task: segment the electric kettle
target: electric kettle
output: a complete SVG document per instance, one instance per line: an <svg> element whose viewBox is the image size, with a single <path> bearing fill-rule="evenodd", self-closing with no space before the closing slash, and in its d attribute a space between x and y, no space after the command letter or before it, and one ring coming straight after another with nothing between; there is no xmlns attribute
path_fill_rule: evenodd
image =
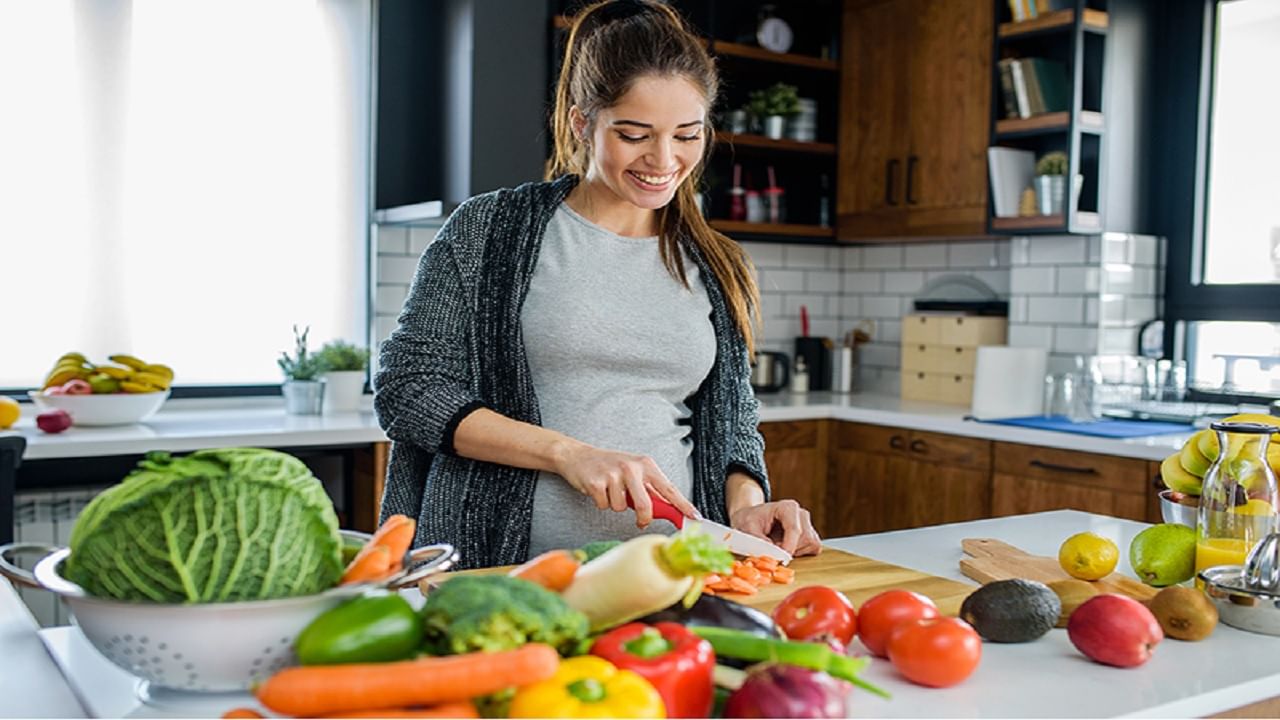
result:
<svg viewBox="0 0 1280 720"><path fill-rule="evenodd" d="M788 356L782 352L758 351L754 354L754 363L751 376L751 384L757 392L768 393L777 392L787 387L790 379L790 364Z"/></svg>

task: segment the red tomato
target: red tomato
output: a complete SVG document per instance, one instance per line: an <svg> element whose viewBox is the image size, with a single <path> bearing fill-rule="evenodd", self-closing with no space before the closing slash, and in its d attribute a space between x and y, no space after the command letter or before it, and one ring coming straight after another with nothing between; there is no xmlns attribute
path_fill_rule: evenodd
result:
<svg viewBox="0 0 1280 720"><path fill-rule="evenodd" d="M772 612L773 619L789 639L806 641L827 638L834 638L847 645L855 635L857 628L857 614L852 604L844 594L832 588L824 586L810 586L796 590L786 597Z"/></svg>
<svg viewBox="0 0 1280 720"><path fill-rule="evenodd" d="M933 602L925 596L905 590L888 590L868 599L859 610L858 636L866 648L873 654L879 657L886 657L887 648L891 632L897 624L904 622L938 617L939 613Z"/></svg>
<svg viewBox="0 0 1280 720"><path fill-rule="evenodd" d="M899 624L891 634L887 655L896 669L909 680L918 684L933 687L949 687L966 679L978 665L981 655L981 638L971 626L959 618L934 618Z"/></svg>

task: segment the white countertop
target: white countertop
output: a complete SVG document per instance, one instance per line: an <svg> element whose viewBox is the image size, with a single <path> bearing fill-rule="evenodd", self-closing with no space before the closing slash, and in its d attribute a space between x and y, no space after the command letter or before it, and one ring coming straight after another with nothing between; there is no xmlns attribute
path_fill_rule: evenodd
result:
<svg viewBox="0 0 1280 720"><path fill-rule="evenodd" d="M761 422L830 419L920 430L990 440L1149 460L1160 461L1181 448L1191 433L1158 435L1126 439L1114 439L985 423L967 419L968 407L904 400L897 396L870 394L844 394L818 392L794 395L787 393L761 395Z"/></svg>
<svg viewBox="0 0 1280 720"><path fill-rule="evenodd" d="M387 440L372 412L369 395L361 412L315 416L287 415L279 398L234 398L210 400L169 400L162 410L142 424L114 427L75 427L54 436L35 429L30 406L24 406L24 415L13 429L28 439L23 461L62 458L139 454L155 450L176 452L227 446L292 447L367 443ZM830 419L916 429L954 435L1158 461L1179 449L1190 433L1117 440L983 423L965 419L966 407L906 401L892 395L815 393L797 395L785 394L761 395L761 422Z"/></svg>
<svg viewBox="0 0 1280 720"><path fill-rule="evenodd" d="M1064 630L1056 629L1034 643L1010 644L983 643L983 658L974 675L956 687L940 690L916 687L899 678L887 662L874 661L866 676L895 695L889 702L864 693L855 693L850 706L854 717L1199 717L1280 695L1280 638L1247 633L1220 625L1211 637L1195 644L1166 639L1156 648L1152 660L1137 668L1119 669L1091 663L1071 646ZM92 682L76 681L87 697L84 710L38 637L34 624L6 582L0 581L0 655L5 658L5 671L0 674L0 717L87 717L94 707L111 709L97 714L155 714L144 709L128 710L134 684L85 646L77 631L43 631L44 638L65 656L69 645L83 654L70 667L96 667ZM1111 538L1124 549L1144 524L1072 511L1052 512L832 540L828 546L968 583L958 572L962 537L997 537L1036 554L1052 555L1063 538L1087 529ZM169 707L166 714L178 717L180 709ZM1132 574L1126 562L1118 570Z"/></svg>

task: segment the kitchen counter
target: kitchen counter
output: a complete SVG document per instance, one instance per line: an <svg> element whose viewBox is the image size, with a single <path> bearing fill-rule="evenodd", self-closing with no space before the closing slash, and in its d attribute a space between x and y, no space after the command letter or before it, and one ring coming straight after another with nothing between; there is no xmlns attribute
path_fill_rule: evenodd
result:
<svg viewBox="0 0 1280 720"><path fill-rule="evenodd" d="M318 416L286 415L280 398L170 400L160 412L142 424L116 427L76 427L54 436L36 430L29 405L14 429L28 439L23 461L62 458L136 454L157 450L177 452L227 446L296 447L382 442L387 439L371 410L371 398L367 396L361 412ZM907 401L891 395L815 393L795 395L783 393L761 396L761 422L829 419L915 429L968 437L1158 461L1179 449L1191 432L1120 440L988 424L965 419L966 407Z"/></svg>
<svg viewBox="0 0 1280 720"><path fill-rule="evenodd" d="M915 429L959 436L1147 460L1160 461L1181 448L1193 431L1177 434L1157 435L1126 439L1105 438L985 423L966 418L968 407L904 400L896 396L869 394L838 394L825 391L801 394L784 393L761 395L760 422L832 419L877 425Z"/></svg>
<svg viewBox="0 0 1280 720"><path fill-rule="evenodd" d="M888 702L862 692L854 694L850 707L853 717L1200 717L1271 698L1280 692L1280 638L1256 635L1220 625L1209 639L1195 644L1166 639L1156 649L1152 660L1138 668L1118 669L1091 663L1071 646L1064 630L1056 629L1035 642L1020 644L984 643L982 661L974 675L956 687L940 690L917 687L899 678L886 661L874 661L866 676L890 691L895 698ZM1053 555L1062 539L1076 532L1093 531L1113 539L1124 549L1145 524L1071 511L1059 511L831 540L827 546L969 583L959 572L960 540L966 537L996 537L1038 554ZM85 707L112 707L124 714L120 698L131 698L132 682L121 672L99 672L95 677L112 687L88 687L83 708L41 641L33 623L6 582L0 580L0 652L6 659L6 673L0 673L0 716L88 717ZM71 631L51 631L60 634L64 644ZM85 660L107 663L93 654ZM1131 574L1126 561L1118 570Z"/></svg>

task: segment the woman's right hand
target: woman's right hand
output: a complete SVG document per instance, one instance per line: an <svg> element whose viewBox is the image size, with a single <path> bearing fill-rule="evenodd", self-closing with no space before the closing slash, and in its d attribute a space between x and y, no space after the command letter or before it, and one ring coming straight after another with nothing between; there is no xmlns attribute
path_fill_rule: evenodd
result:
<svg viewBox="0 0 1280 720"><path fill-rule="evenodd" d="M638 528L645 528L653 519L652 503L648 493L649 488L676 507L680 512L689 517L701 517L696 509L670 481L652 459L647 456L598 448L580 442L569 445L559 456L555 471L576 489L591 498L599 509L610 509L616 512L628 511L628 496L632 499Z"/></svg>

